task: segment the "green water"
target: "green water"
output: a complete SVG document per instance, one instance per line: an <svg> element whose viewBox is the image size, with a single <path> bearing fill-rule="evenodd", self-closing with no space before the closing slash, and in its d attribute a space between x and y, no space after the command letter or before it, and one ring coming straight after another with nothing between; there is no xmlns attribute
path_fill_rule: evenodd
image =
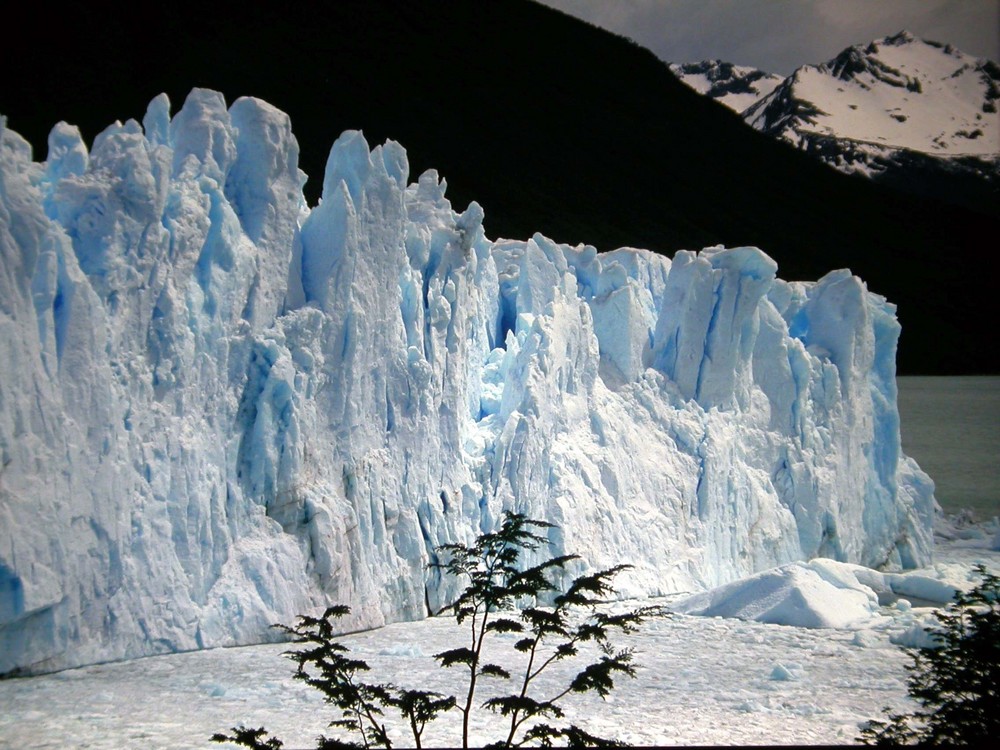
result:
<svg viewBox="0 0 1000 750"><path fill-rule="evenodd" d="M936 483L936 498L944 509L951 512L967 508L971 509L979 521L1000 515L1000 376L945 377L907 376L897 378L903 451L914 458Z"/></svg>

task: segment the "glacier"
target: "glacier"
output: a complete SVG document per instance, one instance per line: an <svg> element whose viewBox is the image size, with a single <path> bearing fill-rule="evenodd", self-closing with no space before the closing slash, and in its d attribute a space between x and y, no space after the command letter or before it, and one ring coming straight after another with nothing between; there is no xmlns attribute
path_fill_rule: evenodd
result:
<svg viewBox="0 0 1000 750"><path fill-rule="evenodd" d="M431 567L437 544L471 541L510 509L551 522L548 553L582 552L579 569L629 563L634 567L619 580L622 596L705 590L778 565L819 557L888 570L925 565L932 557L933 482L901 449L895 384L896 308L845 269L813 282L784 282L766 253L750 247L680 250L672 259L630 247L607 252L561 245L537 234L526 241L486 238L479 204L453 211L443 179L431 169L410 183L406 151L392 140L371 149L361 132L345 132L332 146L317 207L306 205L296 142L288 116L262 101L195 88L175 114L165 94L152 100L142 121L115 122L87 147L76 128L61 122L51 131L46 162L34 162L30 144L0 122L0 674L30 673L164 652L260 642L278 637L268 626L335 601L352 605L349 630L420 618L439 610L456 591Z"/></svg>

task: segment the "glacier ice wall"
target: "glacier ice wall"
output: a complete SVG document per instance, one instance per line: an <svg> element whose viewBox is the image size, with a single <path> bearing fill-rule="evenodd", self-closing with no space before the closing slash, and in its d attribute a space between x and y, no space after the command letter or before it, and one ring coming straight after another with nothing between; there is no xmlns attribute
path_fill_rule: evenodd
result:
<svg viewBox="0 0 1000 750"><path fill-rule="evenodd" d="M900 450L894 364L898 328L893 307L845 270L808 284L780 281L773 261L756 248L684 250L671 259L629 248L607 253L556 244L538 234L527 241L487 240L478 204L454 212L433 170L409 185L406 152L392 141L371 150L360 132L345 132L331 149L319 206L306 207L289 117L262 101L243 97L228 107L219 93L195 89L173 117L165 95L152 100L143 122L115 123L86 147L76 129L61 123L51 132L47 162L33 163L29 144L0 122L0 672L37 671L167 651L254 642L273 637L267 626L333 601L353 606L353 628L427 615L454 593L428 566L439 543L471 540L509 509L552 521L551 551L584 552L586 566L632 563L624 593L653 594L714 586L774 565L819 556L873 566L913 566L929 560L933 484Z"/></svg>

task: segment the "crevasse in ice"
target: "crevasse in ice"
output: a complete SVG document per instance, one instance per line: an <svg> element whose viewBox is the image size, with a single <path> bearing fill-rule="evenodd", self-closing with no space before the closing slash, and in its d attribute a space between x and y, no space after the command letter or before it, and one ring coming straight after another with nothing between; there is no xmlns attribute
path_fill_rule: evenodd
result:
<svg viewBox="0 0 1000 750"><path fill-rule="evenodd" d="M783 282L772 259L754 247L680 252L672 259L628 247L607 253L557 244L538 234L526 241L487 240L479 204L455 213L433 170L410 183L406 152L393 141L372 149L359 132L345 132L332 147L319 206L306 206L289 117L259 99L241 98L229 107L217 92L195 89L173 117L165 95L153 99L143 121L112 124L87 149L75 127L58 124L51 133L47 162L35 163L24 139L0 123L0 673L44 670L153 653L259 641L275 636L268 626L335 601L353 606L351 628L422 617L448 602L454 586L429 567L437 544L471 540L509 509L552 522L550 552L582 552L581 566L634 565L619 582L625 595L705 589L778 564L820 556L870 566L911 566L929 561L933 484L901 451L895 385L895 308L845 270L811 283Z"/></svg>

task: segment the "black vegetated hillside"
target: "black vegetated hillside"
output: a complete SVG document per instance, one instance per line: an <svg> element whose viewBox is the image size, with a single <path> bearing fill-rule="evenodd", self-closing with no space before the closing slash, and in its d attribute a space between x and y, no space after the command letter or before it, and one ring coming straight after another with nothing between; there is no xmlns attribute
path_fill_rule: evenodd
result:
<svg viewBox="0 0 1000 750"><path fill-rule="evenodd" d="M46 133L60 118L80 126L88 142L113 119L141 118L149 99L165 90L177 109L194 85L221 90L230 102L243 94L261 97L289 113L301 147L301 166L310 176L306 197L316 202L330 145L343 129L361 128L372 145L391 137L408 148L412 178L428 167L436 167L449 182L449 196L460 210L473 198L485 207L488 236L525 238L538 231L561 242L594 244L601 251L629 245L668 253L715 244L760 246L778 261L782 278L811 280L837 268L848 267L898 306L903 329L899 355L901 373L1000 372L1000 358L990 345L996 312L989 262L1000 225L994 212L974 212L838 174L804 154L750 130L738 117L679 83L651 53L630 42L528 0L339 1L320 6L242 4L224 13L211 4L158 6L161 17L136 16L133 5L109 12L85 3L60 12L57 24L40 17L23 25L0 50L6 75L0 94L0 113L44 155Z"/></svg>

